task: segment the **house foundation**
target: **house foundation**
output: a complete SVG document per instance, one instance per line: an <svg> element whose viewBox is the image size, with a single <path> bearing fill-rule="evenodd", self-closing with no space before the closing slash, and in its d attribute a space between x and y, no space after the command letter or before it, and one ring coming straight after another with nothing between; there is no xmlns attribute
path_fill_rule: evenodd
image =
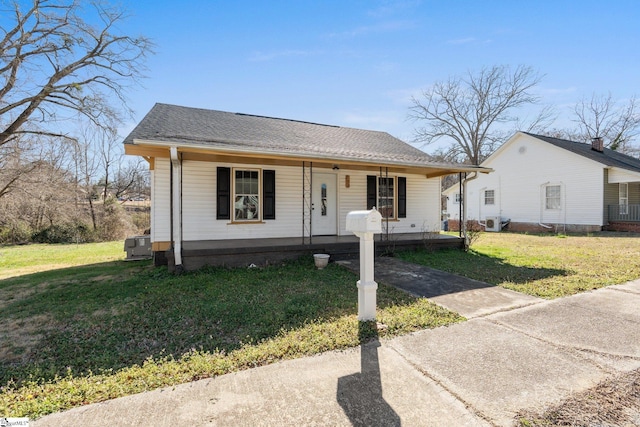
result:
<svg viewBox="0 0 640 427"><path fill-rule="evenodd" d="M301 244L298 238L251 239L253 240L183 242L182 249L182 265L185 271L193 271L206 266L245 267L252 265L261 266L277 264L289 260L294 260L317 253L325 253L330 255L332 261L339 260L357 259L359 255L359 240L354 236L319 236L313 238L313 244ZM392 240L375 239L374 248L376 256L391 255L398 251L422 249L432 250L449 249L464 249L464 240L455 236L443 235L430 236L428 239L418 233L392 235ZM170 271L176 271L173 250L169 250L154 253L154 260L157 265L167 265Z"/></svg>

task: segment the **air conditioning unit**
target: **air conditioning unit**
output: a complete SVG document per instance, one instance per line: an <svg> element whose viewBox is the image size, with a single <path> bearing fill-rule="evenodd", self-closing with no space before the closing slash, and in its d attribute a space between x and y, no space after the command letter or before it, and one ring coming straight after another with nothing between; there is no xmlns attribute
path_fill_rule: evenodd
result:
<svg viewBox="0 0 640 427"><path fill-rule="evenodd" d="M485 222L485 231L490 232L499 232L501 229L501 217L497 216L493 216L491 217L486 217Z"/></svg>
<svg viewBox="0 0 640 427"><path fill-rule="evenodd" d="M149 259L152 255L150 239L150 235L143 235L141 236L137 236L126 238L124 246L124 251L126 251L126 260Z"/></svg>

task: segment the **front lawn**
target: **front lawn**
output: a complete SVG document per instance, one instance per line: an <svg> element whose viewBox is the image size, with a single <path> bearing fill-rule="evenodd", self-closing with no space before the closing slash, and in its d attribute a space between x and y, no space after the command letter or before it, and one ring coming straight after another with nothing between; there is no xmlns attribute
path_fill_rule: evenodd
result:
<svg viewBox="0 0 640 427"><path fill-rule="evenodd" d="M640 278L640 235L631 233L619 233L603 232L586 235L533 235L501 232L497 233L482 233L469 252L453 250L432 252L428 251L405 252L398 255L402 259L457 274L531 295L550 299L621 283Z"/></svg>
<svg viewBox="0 0 640 427"><path fill-rule="evenodd" d="M250 269L209 269L177 276L168 273L165 268L153 268L150 262L100 261L124 258L121 241L112 244L64 245L40 245L0 248L0 260L4 279L0 279L0 368L0 416L37 418L45 414L77 406L292 358L356 346L363 340L378 334L382 337L459 322L465 319L422 299L417 299L392 288L381 285L378 290L378 320L387 327L379 330L372 324L364 335L357 323L357 276L334 264L321 271L315 269L311 258L278 266Z"/></svg>
<svg viewBox="0 0 640 427"><path fill-rule="evenodd" d="M373 336L389 337L415 330L445 325L465 320L456 314L380 284L378 291L378 319L386 328L368 324L362 331L357 320L357 276L334 264L318 272L311 258L267 268L243 269L209 269L177 276L167 273L166 268L153 268L150 262L124 262L121 242L103 244L0 247L0 416L36 418L60 410L166 386L335 349L352 347ZM640 238L633 234L598 233L588 236L531 235L507 233L484 233L468 253L457 251L420 251L397 254L404 259L541 297L553 298L640 278Z"/></svg>

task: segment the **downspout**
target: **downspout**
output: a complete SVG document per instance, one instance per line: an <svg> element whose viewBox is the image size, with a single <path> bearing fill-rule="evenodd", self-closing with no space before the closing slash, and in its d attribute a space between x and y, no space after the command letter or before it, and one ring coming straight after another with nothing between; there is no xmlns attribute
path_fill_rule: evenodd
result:
<svg viewBox="0 0 640 427"><path fill-rule="evenodd" d="M543 188L550 183L548 182L550 181L547 182L540 185L540 213L538 225L539 225L544 228L550 229L554 228L553 227L542 223L543 217L543 212L544 200L545 196L543 193Z"/></svg>
<svg viewBox="0 0 640 427"><path fill-rule="evenodd" d="M502 202L501 191L501 177L502 176L498 175L498 199L499 203L498 204L499 214L501 219L500 222L502 222L502 207L501 200Z"/></svg>
<svg viewBox="0 0 640 427"><path fill-rule="evenodd" d="M561 180L561 197L563 202L563 206L564 212L563 211L564 216L563 227L563 233L566 234L567 211L566 204L567 196L565 186L563 182Z"/></svg>
<svg viewBox="0 0 640 427"><path fill-rule="evenodd" d="M469 239L467 232L466 222L467 210L467 205L464 201L467 196L467 183L477 178L478 176L478 172L474 172L474 175L471 177L465 177L463 184L463 191L462 195L461 200L464 204L464 208L462 210L461 225L460 227L462 231L464 242L465 250L468 250L470 244Z"/></svg>
<svg viewBox="0 0 640 427"><path fill-rule="evenodd" d="M181 203L182 197L181 193L182 187L181 183L182 179L181 160L176 146L170 148L170 154L173 178L172 183L172 242L176 272L180 273L183 269L182 262L182 249L181 245L182 241L182 218Z"/></svg>
<svg viewBox="0 0 640 427"><path fill-rule="evenodd" d="M479 190L478 199L479 197L478 214L478 224L484 228L486 231L486 221L484 224L481 219L482 217L481 209L483 202L483 194L487 188L488 187L484 187Z"/></svg>
<svg viewBox="0 0 640 427"><path fill-rule="evenodd" d="M458 227L459 229L459 237L463 237L462 219L463 217L462 212L464 207L463 194L463 181L462 172L460 172L459 175L459 210L458 219L459 223ZM465 174L465 180L466 178L466 172Z"/></svg>

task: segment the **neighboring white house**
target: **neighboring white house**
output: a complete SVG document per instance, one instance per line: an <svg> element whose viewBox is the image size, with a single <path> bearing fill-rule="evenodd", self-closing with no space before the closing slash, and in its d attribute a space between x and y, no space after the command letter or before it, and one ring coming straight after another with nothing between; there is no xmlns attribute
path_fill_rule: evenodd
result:
<svg viewBox="0 0 640 427"><path fill-rule="evenodd" d="M208 249L221 247L221 242L230 242L250 248L254 239L301 238L302 242L315 236L346 236L346 216L349 211L376 208L385 216L385 226L396 234L440 230L440 177L452 173L486 170L478 167L435 163L426 154L386 133L282 119L161 104L156 104L124 141L126 154L142 156L149 161L151 172L151 244L155 255L166 253L169 262L189 268L189 256L202 258ZM205 263L217 264L213 259Z"/></svg>
<svg viewBox="0 0 640 427"><path fill-rule="evenodd" d="M467 192L465 199L467 220L476 221L488 231L498 231L503 227L516 231L594 231L603 229L640 230L640 160L603 147L601 139L596 139L588 144L522 132L518 132L480 165L495 170L490 174L470 175L466 184ZM447 212L452 229L456 228L460 217L460 185L456 184L444 191L447 201Z"/></svg>

